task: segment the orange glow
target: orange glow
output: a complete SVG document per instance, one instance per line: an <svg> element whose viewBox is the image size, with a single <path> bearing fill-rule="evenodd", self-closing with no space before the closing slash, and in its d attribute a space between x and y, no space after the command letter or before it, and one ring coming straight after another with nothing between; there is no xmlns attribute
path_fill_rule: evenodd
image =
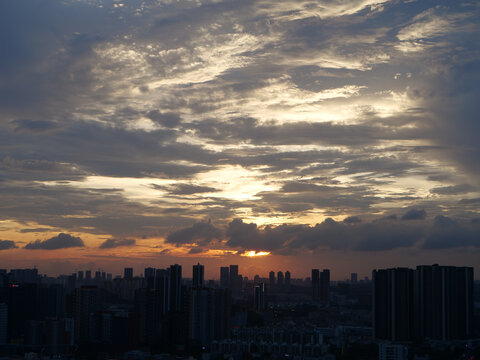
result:
<svg viewBox="0 0 480 360"><path fill-rule="evenodd" d="M260 251L259 252L253 251L248 251L240 255L243 256L248 257L252 257L263 256L270 255L270 252Z"/></svg>

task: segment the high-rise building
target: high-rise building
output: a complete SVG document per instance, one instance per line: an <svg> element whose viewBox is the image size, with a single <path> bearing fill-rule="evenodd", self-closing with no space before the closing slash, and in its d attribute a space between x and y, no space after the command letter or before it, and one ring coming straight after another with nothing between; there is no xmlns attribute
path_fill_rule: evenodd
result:
<svg viewBox="0 0 480 360"><path fill-rule="evenodd" d="M169 273L169 311L177 312L181 310L181 296L182 274L182 266L177 264L170 266Z"/></svg>
<svg viewBox="0 0 480 360"><path fill-rule="evenodd" d="M230 281L229 278L229 268L227 267L221 267L220 270L220 286L222 289L226 289L229 288Z"/></svg>
<svg viewBox="0 0 480 360"><path fill-rule="evenodd" d="M275 273L274 271L270 271L269 274L269 285L270 289L273 289L275 286Z"/></svg>
<svg viewBox="0 0 480 360"><path fill-rule="evenodd" d="M375 338L396 341L409 341L413 339L413 270L406 268L395 268L383 270L373 270L372 277L374 286L373 295L373 330Z"/></svg>
<svg viewBox="0 0 480 360"><path fill-rule="evenodd" d="M132 279L133 277L133 268L129 267L125 267L127 268L124 268L124 279Z"/></svg>
<svg viewBox="0 0 480 360"><path fill-rule="evenodd" d="M238 265L230 265L229 279L230 281L230 288L232 292L232 294L235 298L239 296L241 292L242 286L242 277L239 273L239 269Z"/></svg>
<svg viewBox="0 0 480 360"><path fill-rule="evenodd" d="M311 283L312 287L312 299L313 301L317 301L319 300L320 280L320 274L319 269L312 269Z"/></svg>
<svg viewBox="0 0 480 360"><path fill-rule="evenodd" d="M354 284L358 282L358 274L356 273L351 273L350 280L350 282Z"/></svg>
<svg viewBox="0 0 480 360"><path fill-rule="evenodd" d="M82 284L84 280L84 272L80 270L79 272L78 270L78 277L77 275L78 281L81 285Z"/></svg>
<svg viewBox="0 0 480 360"><path fill-rule="evenodd" d="M277 274L277 284L279 288L282 288L284 284L284 275L282 271L278 271Z"/></svg>
<svg viewBox="0 0 480 360"><path fill-rule="evenodd" d="M324 302L328 302L329 301L330 287L330 270L326 269L324 269L320 274L320 285L319 294L320 300Z"/></svg>
<svg viewBox="0 0 480 360"><path fill-rule="evenodd" d="M204 285L204 265L202 265L198 263L197 265L193 265L193 270L192 283L193 287L203 287Z"/></svg>
<svg viewBox="0 0 480 360"><path fill-rule="evenodd" d="M144 274L145 284L147 288L149 288L153 289L155 284L155 279L156 269L151 267L149 267L144 269Z"/></svg>
<svg viewBox="0 0 480 360"><path fill-rule="evenodd" d="M90 285L92 281L91 270L87 270L86 272L85 270L85 283L88 285Z"/></svg>
<svg viewBox="0 0 480 360"><path fill-rule="evenodd" d="M261 311L265 310L266 306L266 287L265 283L260 283L254 287L254 304L255 308L257 311Z"/></svg>
<svg viewBox="0 0 480 360"><path fill-rule="evenodd" d="M290 271L287 270L285 273L285 285L287 288L290 287L291 283L291 275Z"/></svg>
<svg viewBox="0 0 480 360"><path fill-rule="evenodd" d="M464 339L471 338L473 334L473 268L469 267L439 266L435 264L430 266L417 266L414 276L414 287L413 291L414 301L415 337L441 340Z"/></svg>
<svg viewBox="0 0 480 360"><path fill-rule="evenodd" d="M83 286L80 288L75 289L74 296L74 309L75 331L75 338L81 343L87 342L91 340L92 336L96 335L94 317L93 315L102 310L104 302L103 290L95 286Z"/></svg>

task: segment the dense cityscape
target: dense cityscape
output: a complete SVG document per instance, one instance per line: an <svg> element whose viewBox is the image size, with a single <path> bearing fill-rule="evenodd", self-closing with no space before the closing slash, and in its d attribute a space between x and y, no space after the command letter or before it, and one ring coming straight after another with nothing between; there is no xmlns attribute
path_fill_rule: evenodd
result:
<svg viewBox="0 0 480 360"><path fill-rule="evenodd" d="M345 281L331 281L329 269L312 269L311 278L295 278L290 271L271 271L266 278L256 275L253 280L242 276L238 264L219 268L219 280L204 279L204 265L193 265L191 273L183 272L181 265L175 264L165 269L145 268L143 274L135 274L132 268L125 268L122 276L98 271L82 271L54 278L39 274L38 269L0 269L0 353L3 359L19 358L30 359L265 359L378 359L382 360L433 359L476 359L480 354L478 310L480 284L474 283L473 268L435 265L374 270L371 278L359 279L355 272Z"/></svg>

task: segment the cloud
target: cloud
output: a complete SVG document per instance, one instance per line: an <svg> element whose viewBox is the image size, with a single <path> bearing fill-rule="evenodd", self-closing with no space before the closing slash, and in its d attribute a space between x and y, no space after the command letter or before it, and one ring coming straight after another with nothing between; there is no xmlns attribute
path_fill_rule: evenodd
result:
<svg viewBox="0 0 480 360"><path fill-rule="evenodd" d="M455 195L469 193L475 191L474 187L468 184L461 184L457 185L447 186L442 187L438 187L430 190L431 193L442 195Z"/></svg>
<svg viewBox="0 0 480 360"><path fill-rule="evenodd" d="M207 222L204 221L196 223L189 227L179 230L172 232L167 236L166 241L168 243L174 244L177 246L188 244L192 244L205 245L210 243L215 240L220 240L223 238L223 234L221 230L213 225L210 220Z"/></svg>
<svg viewBox="0 0 480 360"><path fill-rule="evenodd" d="M445 216L440 215L435 217L434 221L434 225L431 233L427 236L423 245L423 249L444 249L474 246L472 247L480 248L480 223L476 222L471 222L463 225L455 220Z"/></svg>
<svg viewBox="0 0 480 360"><path fill-rule="evenodd" d="M8 240L0 240L0 250L5 250L14 248L18 248L17 247L14 241Z"/></svg>
<svg viewBox="0 0 480 360"><path fill-rule="evenodd" d="M112 238L104 241L99 247L101 249L108 249L120 247L129 246L133 246L137 243L135 239L126 239L128 238L122 239L118 239Z"/></svg>
<svg viewBox="0 0 480 360"><path fill-rule="evenodd" d="M406 214L405 212L401 218L403 220L416 220L425 219L427 214L426 215L426 211L423 209L411 209L406 212Z"/></svg>
<svg viewBox="0 0 480 360"><path fill-rule="evenodd" d="M48 239L43 241L37 240L28 244L23 248L33 250L45 249L43 250L53 250L66 248L79 247L85 247L83 240L79 237L75 237L69 234L63 233L59 233L59 235Z"/></svg>

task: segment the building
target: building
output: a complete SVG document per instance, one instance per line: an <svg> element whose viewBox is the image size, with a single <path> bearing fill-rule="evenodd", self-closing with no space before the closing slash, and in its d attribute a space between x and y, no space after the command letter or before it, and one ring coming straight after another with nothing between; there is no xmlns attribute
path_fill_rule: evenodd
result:
<svg viewBox="0 0 480 360"><path fill-rule="evenodd" d="M291 283L291 275L290 271L287 270L285 273L285 285L288 289L290 287Z"/></svg>
<svg viewBox="0 0 480 360"><path fill-rule="evenodd" d="M393 341L409 341L426 339L443 340L467 339L473 337L473 267L459 267L432 265L430 266L419 266L414 270L406 268L397 268L373 271L373 325L375 338Z"/></svg>
<svg viewBox="0 0 480 360"><path fill-rule="evenodd" d="M229 268L227 267L221 267L220 270L220 286L222 289L226 289L229 288L230 281L229 280Z"/></svg>
<svg viewBox="0 0 480 360"><path fill-rule="evenodd" d="M351 273L350 280L350 281L352 284L356 284L358 281L358 274L356 273Z"/></svg>
<svg viewBox="0 0 480 360"><path fill-rule="evenodd" d="M127 267L129 268L124 268L124 279L132 279L133 277L133 268Z"/></svg>
<svg viewBox="0 0 480 360"><path fill-rule="evenodd" d="M273 289L275 285L275 273L274 271L270 271L269 274L269 285L270 289Z"/></svg>
<svg viewBox="0 0 480 360"><path fill-rule="evenodd" d="M277 284L279 288L282 288L284 284L284 275L282 271L278 271L277 274Z"/></svg>
<svg viewBox="0 0 480 360"><path fill-rule="evenodd" d="M193 270L192 283L193 287L203 287L204 285L204 265L200 265L199 262L197 265L193 265Z"/></svg>
<svg viewBox="0 0 480 360"><path fill-rule="evenodd" d="M320 279L320 274L319 269L312 269L311 283L312 287L312 301L318 301L319 299Z"/></svg>
<svg viewBox="0 0 480 360"><path fill-rule="evenodd" d="M265 283L258 283L254 288L254 302L255 310L260 311L262 311L266 309L266 287Z"/></svg>
<svg viewBox="0 0 480 360"><path fill-rule="evenodd" d="M169 271L169 310L173 312L179 312L181 309L181 297L182 275L182 266L177 264L170 266Z"/></svg>
<svg viewBox="0 0 480 360"><path fill-rule="evenodd" d="M373 295L373 330L375 338L394 341L408 341L413 340L413 270L406 268L395 268L383 270L373 270L372 277L374 286Z"/></svg>
<svg viewBox="0 0 480 360"><path fill-rule="evenodd" d="M469 267L440 266L435 264L430 266L417 266L414 276L414 299L415 337L441 340L466 339L473 337L473 268Z"/></svg>
<svg viewBox="0 0 480 360"><path fill-rule="evenodd" d="M322 302L327 302L329 301L330 293L330 270L326 269L324 269L320 274L320 282L319 297Z"/></svg>

